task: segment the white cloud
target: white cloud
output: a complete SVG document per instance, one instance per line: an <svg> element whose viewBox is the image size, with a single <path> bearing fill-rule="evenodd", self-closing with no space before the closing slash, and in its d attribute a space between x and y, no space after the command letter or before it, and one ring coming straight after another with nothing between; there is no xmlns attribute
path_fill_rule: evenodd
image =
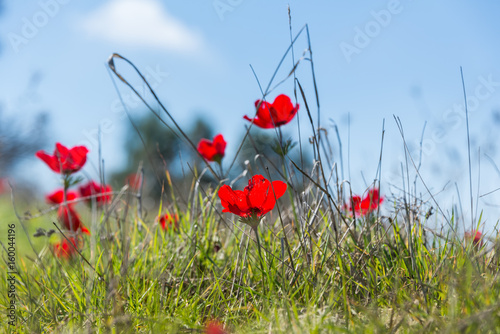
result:
<svg viewBox="0 0 500 334"><path fill-rule="evenodd" d="M183 53L193 53L202 49L203 41L200 35L169 14L158 0L110 0L102 6L89 14L83 21L83 27L91 35L111 42L134 47L147 47L156 48Z"/></svg>

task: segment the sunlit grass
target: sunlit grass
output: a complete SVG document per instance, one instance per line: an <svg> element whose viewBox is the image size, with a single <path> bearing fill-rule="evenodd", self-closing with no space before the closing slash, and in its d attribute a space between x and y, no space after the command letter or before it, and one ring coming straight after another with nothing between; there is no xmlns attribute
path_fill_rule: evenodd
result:
<svg viewBox="0 0 500 334"><path fill-rule="evenodd" d="M38 261L34 253L18 257L20 280L17 286L18 308L18 330L25 332L85 332L89 327L99 331L136 332L188 332L192 329L201 330L209 319L220 319L231 331L253 333L288 333L342 331L366 332L399 330L404 332L500 330L498 314L500 285L496 277L498 259L495 254L483 252L489 243L482 250L455 238L425 237L422 225L414 224L411 231L412 252L396 216L391 222L372 215L358 220L358 226L368 232L349 234L337 245L327 220L320 219L301 241L294 232L288 234L292 260L283 248L283 232L278 221L268 218L260 228L264 262L262 272L256 242L248 227L237 222L227 227L210 203L215 200L213 188L207 197L196 196L195 206L180 214L180 230L166 232L151 223L139 232L133 203L123 201L116 215L103 224L104 214L97 221L100 238L87 238L83 255L95 266L95 271L78 256L68 262L54 257L47 247ZM125 223L121 215L130 204ZM5 290L6 282L3 274L1 287ZM2 305L2 322L7 313ZM6 292L2 291L3 306ZM2 261L2 272L7 269Z"/></svg>

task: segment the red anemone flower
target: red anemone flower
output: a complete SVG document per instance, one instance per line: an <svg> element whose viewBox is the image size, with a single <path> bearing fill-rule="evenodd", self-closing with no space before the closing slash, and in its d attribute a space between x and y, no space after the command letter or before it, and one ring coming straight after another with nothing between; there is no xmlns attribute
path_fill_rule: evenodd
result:
<svg viewBox="0 0 500 334"><path fill-rule="evenodd" d="M483 237L481 232L479 231L475 231L471 232L466 232L465 235L464 235L467 240L471 240L472 239L473 246L478 247L482 247L483 245L483 240L482 242Z"/></svg>
<svg viewBox="0 0 500 334"><path fill-rule="evenodd" d="M91 204L94 196L96 202L98 206L111 202L111 196L112 188L108 185L101 185L93 181L91 181L84 185L79 187L79 192L82 197L89 197L85 200L89 204Z"/></svg>
<svg viewBox="0 0 500 334"><path fill-rule="evenodd" d="M52 204L59 204L58 213L58 218L68 230L73 231L80 231L86 234L90 234L90 231L85 227L81 221L79 214L73 209L74 203L70 203L64 204L64 193L62 189L51 194L46 197L47 201ZM75 200L79 196L74 192L67 191L66 196L66 201L70 201Z"/></svg>
<svg viewBox="0 0 500 334"><path fill-rule="evenodd" d="M70 259L76 252L75 247L77 247L76 241L75 238L71 237L69 239L73 245L72 246L68 240L64 238L61 242L54 244L54 255L59 258Z"/></svg>
<svg viewBox="0 0 500 334"><path fill-rule="evenodd" d="M224 330L224 326L220 323L217 321L211 321L206 324L206 325L204 333L207 334L226 334L228 333Z"/></svg>
<svg viewBox="0 0 500 334"><path fill-rule="evenodd" d="M63 205L59 207L58 212L58 216L67 229L71 231L80 231L90 236L90 232L83 224L78 213L69 205L67 207Z"/></svg>
<svg viewBox="0 0 500 334"><path fill-rule="evenodd" d="M288 96L282 94L277 96L272 104L264 101L258 100L254 103L257 109L256 116L252 119L247 116L243 118L249 121L253 121L256 126L263 128L272 128L279 127L286 124L292 120L299 108L299 104L296 104L295 107Z"/></svg>
<svg viewBox="0 0 500 334"><path fill-rule="evenodd" d="M356 195L353 196L349 205L346 204L344 207L348 212L352 212L354 208L355 213L360 216L364 216L373 211L376 210L383 201L383 197L380 197L378 189L371 189L365 197L365 198L361 199L361 197Z"/></svg>
<svg viewBox="0 0 500 334"><path fill-rule="evenodd" d="M54 172L58 173L67 174L71 174L78 171L82 168L86 161L88 150L85 146L76 146L70 149L66 147L59 143L56 143L56 147L53 155L50 155L45 152L41 150L36 152L36 156L46 163Z"/></svg>
<svg viewBox="0 0 500 334"><path fill-rule="evenodd" d="M255 175L250 179L248 184L243 191L239 190L233 190L229 185L223 185L219 190L218 195L224 208L223 212L230 212L244 218L244 222L249 224L255 228L260 220L261 217L273 209L276 203L276 199L282 197L287 188L286 182L278 181L273 181L272 183L261 175Z"/></svg>
<svg viewBox="0 0 500 334"><path fill-rule="evenodd" d="M49 203L54 204L60 204L64 202L64 190L60 189L48 195L47 194L46 198ZM72 201L78 198L78 194L76 192L68 191L66 193L66 201ZM68 203L68 205L74 205L74 203Z"/></svg>
<svg viewBox="0 0 500 334"><path fill-rule="evenodd" d="M177 230L179 226L179 218L177 214L173 215L167 213L157 218L163 230L168 231L171 227L175 230Z"/></svg>
<svg viewBox="0 0 500 334"><path fill-rule="evenodd" d="M208 139L201 139L198 145L197 150L206 160L210 161L214 161L220 163L222 158L224 157L226 145L227 144L222 135L223 134L217 134L213 139L213 141L209 141Z"/></svg>
<svg viewBox="0 0 500 334"><path fill-rule="evenodd" d="M140 187L141 183L141 174L134 173L129 175L128 175L125 180L125 181L129 186L132 190L138 191Z"/></svg>

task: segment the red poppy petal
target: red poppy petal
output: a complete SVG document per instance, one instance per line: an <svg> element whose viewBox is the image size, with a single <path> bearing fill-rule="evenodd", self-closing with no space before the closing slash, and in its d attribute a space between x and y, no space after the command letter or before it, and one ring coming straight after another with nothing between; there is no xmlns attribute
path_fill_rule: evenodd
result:
<svg viewBox="0 0 500 334"><path fill-rule="evenodd" d="M63 190L59 190L54 192L53 193L46 196L47 203L48 202L54 204L59 204L63 202Z"/></svg>
<svg viewBox="0 0 500 334"><path fill-rule="evenodd" d="M56 148L54 152L54 156L57 157L62 157L60 158L66 157L69 153L69 149L65 146L59 143L56 143Z"/></svg>
<svg viewBox="0 0 500 334"><path fill-rule="evenodd" d="M251 122L253 121L253 124L261 128L267 129L268 128L273 128L274 126L272 122L264 121L257 117L256 117L253 119L249 118L248 116L244 116L244 120L245 119Z"/></svg>
<svg viewBox="0 0 500 334"><path fill-rule="evenodd" d="M101 201L104 203L110 203L112 200L112 190L111 186L107 185L103 188L103 193L106 193L106 195L100 197Z"/></svg>
<svg viewBox="0 0 500 334"><path fill-rule="evenodd" d="M90 181L84 185L79 187L79 192L82 197L87 197L94 196L96 203L100 205L104 203L107 203L111 201L111 194L106 194L112 192L112 188L108 185L101 185L94 181ZM88 203L92 203L93 198L87 198L86 201Z"/></svg>
<svg viewBox="0 0 500 334"><path fill-rule="evenodd" d="M68 151L67 160L69 166L68 170L69 169L72 171L77 171L81 169L85 164L87 157L88 150L86 147L82 146L77 146Z"/></svg>
<svg viewBox="0 0 500 334"><path fill-rule="evenodd" d="M361 211L362 210L369 210L371 206L371 200L366 198L365 199L364 198L360 204Z"/></svg>
<svg viewBox="0 0 500 334"><path fill-rule="evenodd" d="M281 198L279 197L283 196L287 189L287 185L285 182L279 181L273 181L272 184L276 198Z"/></svg>
<svg viewBox="0 0 500 334"><path fill-rule="evenodd" d="M54 253L57 257L62 258L69 259L75 252L75 248L70 245L70 242L76 247L76 242L74 238L70 236L69 240L71 241L69 242L65 239L58 243L54 244Z"/></svg>
<svg viewBox="0 0 500 334"><path fill-rule="evenodd" d="M272 105L272 107L276 110L277 116L278 116L280 120L287 119L290 114L292 113L294 108L290 98L284 94L280 94L282 95L277 96L274 101Z"/></svg>
<svg viewBox="0 0 500 334"><path fill-rule="evenodd" d="M271 183L261 175L254 175L249 182L248 187L245 187L245 191L247 195L248 203L251 208L259 208L263 205L267 198Z"/></svg>
<svg viewBox="0 0 500 334"><path fill-rule="evenodd" d="M269 102L260 100L261 99L257 99L254 103L256 109L259 110L264 108L266 109L271 107L271 104Z"/></svg>
<svg viewBox="0 0 500 334"><path fill-rule="evenodd" d="M235 205L229 204L227 209L223 210L223 212L229 212L242 217L246 217L248 214L248 213L243 211L239 209L239 207Z"/></svg>
<svg viewBox="0 0 500 334"><path fill-rule="evenodd" d="M197 151L198 149L198 151L206 160L213 161L214 156L218 153L217 152L212 142L206 139L201 139L198 145Z"/></svg>
<svg viewBox="0 0 500 334"><path fill-rule="evenodd" d="M243 217L247 214L241 210L240 209L236 204L227 202L227 201L221 199L221 203L224 209L223 208L222 212L229 212Z"/></svg>
<svg viewBox="0 0 500 334"><path fill-rule="evenodd" d="M85 197L92 195L91 184L89 183L85 184L87 185L83 185L79 187L80 196Z"/></svg>
<svg viewBox="0 0 500 334"><path fill-rule="evenodd" d="M256 125L262 128L273 128L275 127L278 120L275 109L273 108L271 104L267 102L263 102L257 112L257 116Z"/></svg>
<svg viewBox="0 0 500 334"><path fill-rule="evenodd" d="M254 119L251 118L246 115L243 117L243 118L248 121L252 122Z"/></svg>
<svg viewBox="0 0 500 334"><path fill-rule="evenodd" d="M262 121L266 123L273 123L273 117L272 106L269 102L263 101L260 105L258 109L256 114L258 118ZM257 100L255 104L258 106L258 102L261 100Z"/></svg>
<svg viewBox="0 0 500 334"><path fill-rule="evenodd" d="M381 202L381 198L380 200L379 195L378 189L371 189L366 196L362 201L360 205L361 209L362 210L366 212L374 210L378 207Z"/></svg>
<svg viewBox="0 0 500 334"><path fill-rule="evenodd" d="M480 245L484 244L482 242L482 233L479 231L477 231L474 237L473 242L474 245Z"/></svg>
<svg viewBox="0 0 500 334"><path fill-rule="evenodd" d="M230 203L222 199L221 200L221 204L223 208L222 212L232 212L229 209Z"/></svg>
<svg viewBox="0 0 500 334"><path fill-rule="evenodd" d="M276 200L270 189L270 192L266 198L265 202L264 202L260 208L259 215L260 216L264 215L270 211L274 208L276 204Z"/></svg>
<svg viewBox="0 0 500 334"><path fill-rule="evenodd" d="M225 153L225 149L227 144L224 138L221 134L219 134L214 137L213 142L216 153L216 154L222 158L223 157Z"/></svg>
<svg viewBox="0 0 500 334"><path fill-rule="evenodd" d="M294 108L292 101L288 96L282 94L277 97L273 103L272 108L274 109L273 113L276 115L274 118L277 127L286 124L292 120L298 110L298 103Z"/></svg>
<svg viewBox="0 0 500 334"><path fill-rule="evenodd" d="M71 206L65 207L66 206L61 206L58 211L58 214L59 218L63 223L68 230L73 231L77 231L84 227L77 212L73 210Z"/></svg>
<svg viewBox="0 0 500 334"><path fill-rule="evenodd" d="M247 197L247 193L243 191L239 190L235 190L234 193L236 194L237 198L237 200L235 204L238 208L240 211L246 215L251 212L251 208L248 203Z"/></svg>
<svg viewBox="0 0 500 334"><path fill-rule="evenodd" d="M296 107L291 110L283 124L281 125L289 123L295 116L298 111L299 107L298 103L296 106Z"/></svg>
<svg viewBox="0 0 500 334"><path fill-rule="evenodd" d="M351 202L352 206L350 208L351 211L353 207L355 211L359 211L360 210L360 206L361 202L362 201L360 196L354 195L352 198Z"/></svg>
<svg viewBox="0 0 500 334"><path fill-rule="evenodd" d="M232 211L230 209L230 208L235 207L237 208L236 203L238 201L238 197L235 193L231 188L231 187L227 185L223 185L219 190L218 193L219 198L221 199L221 203L224 208L223 212L230 212L236 213Z"/></svg>
<svg viewBox="0 0 500 334"><path fill-rule="evenodd" d="M261 215L263 215L270 211L274 208L276 203L276 199L281 198L279 197L283 196L286 191L287 187L287 183L280 181L273 181L272 183L272 187L273 188L269 187L269 191L265 202L263 203L262 208ZM274 193L273 191L274 188Z"/></svg>
<svg viewBox="0 0 500 334"><path fill-rule="evenodd" d="M223 212L230 212L239 216L246 217L250 213L250 209L247 203L246 195L243 191L239 190L232 190L228 185L224 185L218 190L218 195L221 200L221 203L224 208Z"/></svg>
<svg viewBox="0 0 500 334"><path fill-rule="evenodd" d="M256 118L254 121L254 125L255 125L261 128L265 129L274 128L274 123L271 121L265 121L259 118Z"/></svg>
<svg viewBox="0 0 500 334"><path fill-rule="evenodd" d="M64 193L62 189L60 189L46 196L46 200L50 203L55 204L60 204L64 202ZM66 200L69 201L75 200L78 197L77 193L70 191L69 190L66 194ZM72 205L73 203L69 204L67 205Z"/></svg>
<svg viewBox="0 0 500 334"><path fill-rule="evenodd" d="M219 189L218 194L218 195L220 199L233 204L235 203L235 197L234 192L231 188L231 187L227 185L224 185Z"/></svg>
<svg viewBox="0 0 500 334"><path fill-rule="evenodd" d="M54 172L59 173L60 171L60 166L57 159L53 156L50 155L45 152L40 150L41 151L36 152L36 154L35 155L49 166L49 168L53 170Z"/></svg>
<svg viewBox="0 0 500 334"><path fill-rule="evenodd" d="M221 135L223 134L220 134L216 135L213 139L214 146L215 145L224 145L225 148L226 142L227 141L225 141L223 136Z"/></svg>
<svg viewBox="0 0 500 334"><path fill-rule="evenodd" d="M355 195L353 196L352 196L350 201L344 205L344 209L348 211L350 214L353 211L359 215L364 215L361 211L361 204L362 200L360 196L356 195Z"/></svg>
<svg viewBox="0 0 500 334"><path fill-rule="evenodd" d="M68 191L66 194L66 200L69 201L76 200L74 199L78 198L78 194L76 192Z"/></svg>
<svg viewBox="0 0 500 334"><path fill-rule="evenodd" d="M378 202L379 200L379 193L378 189L370 189L368 193L366 197L366 198L370 199L374 202Z"/></svg>

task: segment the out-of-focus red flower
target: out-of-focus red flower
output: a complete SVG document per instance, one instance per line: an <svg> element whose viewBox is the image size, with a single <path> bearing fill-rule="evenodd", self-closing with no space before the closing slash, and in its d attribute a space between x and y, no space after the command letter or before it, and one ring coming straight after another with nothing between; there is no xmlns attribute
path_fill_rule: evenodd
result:
<svg viewBox="0 0 500 334"><path fill-rule="evenodd" d="M64 202L64 190L60 189L48 195L47 194L46 198L49 203L54 204L60 204ZM78 198L78 194L76 192L68 191L66 193L66 201L70 201L74 200ZM72 205L75 203L68 203L68 205Z"/></svg>
<svg viewBox="0 0 500 334"><path fill-rule="evenodd" d="M93 181L91 181L84 185L79 187L79 192L82 197L90 197L86 199L87 203L91 204L93 200L91 196L95 197L96 202L98 206L111 202L111 196L112 188L108 185L101 185Z"/></svg>
<svg viewBox="0 0 500 334"><path fill-rule="evenodd" d="M213 139L213 141L209 141L208 139L201 139L198 145L197 150L206 160L210 161L214 161L220 163L225 154L226 142L221 134L217 134Z"/></svg>
<svg viewBox="0 0 500 334"><path fill-rule="evenodd" d="M470 241L472 239L473 246L478 247L482 247L483 245L483 236L481 232L479 231L475 231L471 232L465 232L464 237L465 235L465 239Z"/></svg>
<svg viewBox="0 0 500 334"><path fill-rule="evenodd" d="M206 325L204 333L207 334L226 334L228 333L224 330L224 326L220 323L217 321L211 321L206 324Z"/></svg>
<svg viewBox="0 0 500 334"><path fill-rule="evenodd" d="M362 216L366 215L371 212L377 209L384 199L383 197L380 197L378 189L371 189L365 197L362 200L361 197L356 195L352 196L351 203L345 205L344 207L348 212L352 212L354 207L354 211L357 215Z"/></svg>
<svg viewBox="0 0 500 334"><path fill-rule="evenodd" d="M73 246L65 238L59 242L55 244L54 245L54 255L59 258L70 259L76 252L75 248L72 246L78 247L77 246L76 238L72 237L67 238L70 240L73 245Z"/></svg>
<svg viewBox="0 0 500 334"><path fill-rule="evenodd" d="M70 149L66 147L59 143L56 143L56 147L53 155L48 155L45 151L39 150L41 151L36 152L36 156L46 163L54 172L58 173L67 174L71 174L80 170L84 165L86 161L88 150L85 146L76 146Z"/></svg>
<svg viewBox="0 0 500 334"><path fill-rule="evenodd" d="M282 197L287 188L286 182L278 181L273 181L272 183L261 175L255 175L250 179L248 184L243 191L239 190L233 190L229 185L223 185L218 192L221 203L224 209L223 212L230 212L244 218L250 218L258 223L257 218L261 217L273 209L276 203L276 199ZM251 223L249 220L247 223Z"/></svg>
<svg viewBox="0 0 500 334"><path fill-rule="evenodd" d="M59 219L65 226L68 230L77 232L80 231L83 233L90 235L90 232L83 224L78 213L70 206L61 205L58 210L58 215Z"/></svg>
<svg viewBox="0 0 500 334"><path fill-rule="evenodd" d="M6 191L7 187L7 179L5 178L0 178L0 195Z"/></svg>
<svg viewBox="0 0 500 334"><path fill-rule="evenodd" d="M171 227L175 230L177 230L179 226L179 218L177 214L173 215L167 213L157 218L163 230L168 231Z"/></svg>
<svg viewBox="0 0 500 334"><path fill-rule="evenodd" d="M256 116L252 119L245 115L244 118L249 121L253 121L256 126L263 128L270 128L279 127L286 124L292 120L299 108L299 104L296 104L295 107L288 96L282 94L277 96L272 104L264 101L258 100L254 103L257 109Z"/></svg>
<svg viewBox="0 0 500 334"><path fill-rule="evenodd" d="M132 190L138 191L140 187L141 183L141 175L136 173L135 173L127 176L125 181L129 186Z"/></svg>
<svg viewBox="0 0 500 334"><path fill-rule="evenodd" d="M59 220L63 223L66 228L71 231L80 231L86 234L90 234L90 231L85 227L81 221L79 214L73 209L74 203L63 204L64 200L64 193L62 189L60 189L51 194L46 197L47 201L52 204L59 204L58 212L58 216ZM74 200L79 197L76 192L67 191L66 196L66 201L70 201Z"/></svg>

